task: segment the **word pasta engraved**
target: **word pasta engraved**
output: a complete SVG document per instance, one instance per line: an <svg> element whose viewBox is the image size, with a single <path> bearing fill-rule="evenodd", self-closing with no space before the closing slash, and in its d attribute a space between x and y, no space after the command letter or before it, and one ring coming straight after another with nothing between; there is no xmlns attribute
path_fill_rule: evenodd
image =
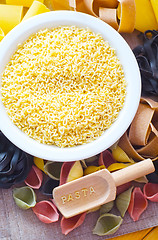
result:
<svg viewBox="0 0 158 240"><path fill-rule="evenodd" d="M66 204L64 203L68 202L80 199L82 197L87 197L88 195L91 196L91 195L96 193L94 189L94 186L93 188L92 186L88 188L84 188L80 190L76 191L73 193L71 193L67 195L61 197L62 204Z"/></svg>

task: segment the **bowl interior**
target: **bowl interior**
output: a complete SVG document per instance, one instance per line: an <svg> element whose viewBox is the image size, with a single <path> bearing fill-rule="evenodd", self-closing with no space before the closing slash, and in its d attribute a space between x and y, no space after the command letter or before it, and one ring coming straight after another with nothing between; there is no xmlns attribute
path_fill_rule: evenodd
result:
<svg viewBox="0 0 158 240"><path fill-rule="evenodd" d="M92 16L83 13L67 11L52 11L52 12L41 14L25 21L21 23L12 30L7 35L0 44L0 74L2 73L11 56L17 48L18 44L23 42L31 35L44 28L52 28L58 26L67 26L71 25L85 28L87 27L95 33L100 33L104 39L108 41L111 46L115 49L118 57L122 63L127 83L127 93L123 109L121 110L117 119L108 130L106 130L102 136L90 143L68 148L61 148L39 143L26 135L12 123L5 111L2 101L0 99L0 128L7 138L20 148L30 154L45 159L55 161L73 161L87 158L96 155L109 147L119 139L127 129L132 121L137 110L140 98L141 88L141 81L139 69L135 58L130 48L123 38L111 27L102 21Z"/></svg>

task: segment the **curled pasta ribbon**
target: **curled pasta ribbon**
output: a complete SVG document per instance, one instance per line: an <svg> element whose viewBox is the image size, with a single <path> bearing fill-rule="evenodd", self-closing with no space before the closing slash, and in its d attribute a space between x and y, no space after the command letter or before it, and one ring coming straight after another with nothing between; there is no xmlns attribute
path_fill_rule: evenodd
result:
<svg viewBox="0 0 158 240"><path fill-rule="evenodd" d="M64 183L72 181L83 176L83 169L81 164L80 161L75 161L77 162L64 162L61 168L60 181L60 185L64 184Z"/></svg>
<svg viewBox="0 0 158 240"><path fill-rule="evenodd" d="M35 213L39 220L43 222L48 224L50 223L57 222L59 218L59 214L56 207L53 203L49 201L44 200L39 202L35 205L36 206L32 208L33 212Z"/></svg>
<svg viewBox="0 0 158 240"><path fill-rule="evenodd" d="M21 22L23 15L23 6L8 5L4 4L0 4L0 27L2 27L4 34L6 34L17 25Z"/></svg>
<svg viewBox="0 0 158 240"><path fill-rule="evenodd" d="M106 151L101 152L99 158L99 165L104 165L107 169L111 164L116 163L116 161L113 157L110 151L108 150L104 150Z"/></svg>
<svg viewBox="0 0 158 240"><path fill-rule="evenodd" d="M31 188L27 186L19 188L17 188L13 189L13 197L17 206L20 208L24 209L24 210L34 207L36 204L36 196L32 188Z"/></svg>
<svg viewBox="0 0 158 240"><path fill-rule="evenodd" d="M136 6L136 20L135 29L139 30L139 31L143 32L149 29L158 29L158 22L156 20L156 12L154 15L154 12L156 9L154 9L154 2L156 3L156 7L157 9L158 3L157 5L157 0L135 0Z"/></svg>
<svg viewBox="0 0 158 240"><path fill-rule="evenodd" d="M120 12L119 17L120 15L120 21L119 25L118 32L125 32L129 33L133 32L135 27L136 13L136 9L135 0L118 0L119 2L118 11Z"/></svg>
<svg viewBox="0 0 158 240"><path fill-rule="evenodd" d="M4 37L5 35L1 27L0 29L0 42Z"/></svg>
<svg viewBox="0 0 158 240"><path fill-rule="evenodd" d="M47 162L44 166L44 172L51 178L55 180L59 180L60 179L60 175L61 169L63 163L59 162L55 162L47 161Z"/></svg>
<svg viewBox="0 0 158 240"><path fill-rule="evenodd" d="M91 15L96 16L94 17L98 17L99 9L100 7L109 8L116 8L118 4L118 1L116 0L83 0L84 3Z"/></svg>
<svg viewBox="0 0 158 240"><path fill-rule="evenodd" d="M43 176L42 171L35 166L33 165L27 177L24 182L25 182L25 184L34 189L39 189L41 186L43 180Z"/></svg>
<svg viewBox="0 0 158 240"><path fill-rule="evenodd" d="M70 4L69 0L63 0L65 1L57 0L51 0L50 3L51 1L52 9L55 10L70 10Z"/></svg>
<svg viewBox="0 0 158 240"><path fill-rule="evenodd" d="M135 1L133 0L121 0L117 1L113 0L109 1L105 0L106 1L100 0L84 0L84 2L88 10L89 11L87 12L96 17L98 17L110 25L119 32L125 32L129 33L133 32L135 26L136 14L136 10ZM117 19L117 13L120 20L118 23ZM119 1L119 6L118 4Z"/></svg>
<svg viewBox="0 0 158 240"><path fill-rule="evenodd" d="M148 157L154 160L158 159L158 126L157 122L158 116L158 102L157 102L152 99L143 97L140 102L138 109L138 110L132 123L129 129L120 139L118 145L125 151L128 156L136 160L143 160L143 159Z"/></svg>
<svg viewBox="0 0 158 240"><path fill-rule="evenodd" d="M137 113L131 125L129 133L129 139L132 145L143 145L143 146L147 144L147 141L149 137L149 135L151 131L150 123L152 119L154 113L154 109L150 108L150 106L145 104L140 103L138 108Z"/></svg>
<svg viewBox="0 0 158 240"><path fill-rule="evenodd" d="M81 213L83 214L80 214L70 218L66 218L62 217L61 221L61 225L62 233L66 235L73 230L78 227L84 222L86 215L86 213Z"/></svg>
<svg viewBox="0 0 158 240"><path fill-rule="evenodd" d="M29 18L42 13L49 12L51 11L41 2L35 0L34 2L33 0L33 2L29 9L22 20L23 21Z"/></svg>
<svg viewBox="0 0 158 240"><path fill-rule="evenodd" d="M158 23L158 4L157 0L152 0L150 1L155 15L155 16Z"/></svg>
<svg viewBox="0 0 158 240"><path fill-rule="evenodd" d="M158 202L158 184L154 183L148 183L146 184L145 184L143 189L144 195L147 199L153 202Z"/></svg>
<svg viewBox="0 0 158 240"><path fill-rule="evenodd" d="M110 234L114 234L118 229L122 223L123 219L119 216L117 216L113 214L109 213L104 213L106 214L101 215L98 219L96 224L93 230L93 234L95 234L99 236L109 235Z"/></svg>
<svg viewBox="0 0 158 240"><path fill-rule="evenodd" d="M1 131L0 132L0 188L9 188L16 183L23 182L26 178L32 166L33 161L33 157L28 154L27 154L18 148L13 144L3 135Z"/></svg>
<svg viewBox="0 0 158 240"><path fill-rule="evenodd" d="M102 20L110 25L116 30L120 32L133 32L135 26L136 12L135 0L118 0L120 1L114 0L67 0L63 2L59 0L53 0L52 2L52 6L54 10L56 10L67 9L67 10L71 9L93 15L94 16L101 19ZM120 21L118 21L118 16L116 15L119 15L120 19ZM119 2L119 7L118 5Z"/></svg>
<svg viewBox="0 0 158 240"><path fill-rule="evenodd" d="M134 221L138 221L141 215L146 209L148 205L148 201L146 199L144 195L139 187L135 187L131 195L130 205L129 203L128 211L130 215L133 220Z"/></svg>
<svg viewBox="0 0 158 240"><path fill-rule="evenodd" d="M18 6L19 5L25 7L30 7L34 0L19 0L21 1L17 0L6 0L6 4L11 5L17 5ZM45 1L43 0L38 0L38 1L43 3Z"/></svg>
<svg viewBox="0 0 158 240"><path fill-rule="evenodd" d="M100 7L99 10L99 15L100 19L107 23L108 24L116 30L118 30L119 26L117 19L117 10L115 9L110 8L106 8Z"/></svg>

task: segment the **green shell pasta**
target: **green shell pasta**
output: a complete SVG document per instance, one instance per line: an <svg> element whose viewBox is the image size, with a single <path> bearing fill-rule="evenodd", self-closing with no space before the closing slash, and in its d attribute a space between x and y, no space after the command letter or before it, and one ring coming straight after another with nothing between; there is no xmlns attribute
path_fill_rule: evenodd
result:
<svg viewBox="0 0 158 240"><path fill-rule="evenodd" d="M106 214L101 215L98 219L96 224L93 230L93 234L95 234L99 236L101 236L113 234L117 231L121 224L123 220L120 216L117 216L113 214L108 213L104 213Z"/></svg>
<svg viewBox="0 0 158 240"><path fill-rule="evenodd" d="M13 197L17 206L20 208L24 209L25 210L35 206L36 204L36 196L32 188L31 188L27 186L19 188L17 188L13 189Z"/></svg>
<svg viewBox="0 0 158 240"><path fill-rule="evenodd" d="M101 206L100 211L100 215L102 215L102 214L110 212L114 205L114 201L110 201L112 202L109 202Z"/></svg>
<svg viewBox="0 0 158 240"><path fill-rule="evenodd" d="M128 208L130 202L132 190L133 188L133 186L127 190L119 195L118 196L116 200L116 205L122 217L124 217L125 214Z"/></svg>

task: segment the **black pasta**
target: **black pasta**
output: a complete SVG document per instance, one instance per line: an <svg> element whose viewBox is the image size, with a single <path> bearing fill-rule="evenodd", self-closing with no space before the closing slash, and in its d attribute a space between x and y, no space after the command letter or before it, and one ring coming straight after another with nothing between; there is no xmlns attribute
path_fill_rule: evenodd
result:
<svg viewBox="0 0 158 240"><path fill-rule="evenodd" d="M54 188L59 186L59 181L57 180L52 179L48 177L47 178L47 179L43 185L42 185L41 189L40 189L43 195L46 195L52 197L52 192Z"/></svg>
<svg viewBox="0 0 158 240"><path fill-rule="evenodd" d="M133 49L133 53L134 53L138 63L140 69L142 82L142 95L149 96L158 96L158 31L154 30L148 30L141 34L143 38L143 45L140 45Z"/></svg>
<svg viewBox="0 0 158 240"><path fill-rule="evenodd" d="M149 181L149 182L153 183L157 183L158 185L158 160L154 161L153 162L155 168L155 172L152 173L147 175L148 176L146 176Z"/></svg>
<svg viewBox="0 0 158 240"><path fill-rule="evenodd" d="M12 143L5 137L1 131L0 132L0 188L9 188L13 185L17 183L23 182L26 178L32 166L33 162L33 157L30 155L21 150Z"/></svg>

